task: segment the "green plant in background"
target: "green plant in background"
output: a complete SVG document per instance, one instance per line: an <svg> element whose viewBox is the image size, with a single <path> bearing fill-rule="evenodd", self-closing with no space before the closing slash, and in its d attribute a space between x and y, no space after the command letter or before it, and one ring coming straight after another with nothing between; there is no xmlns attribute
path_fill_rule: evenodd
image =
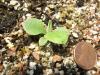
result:
<svg viewBox="0 0 100 75"><path fill-rule="evenodd" d="M68 41L69 33L70 35L70 30L65 28L66 27L57 27L57 28L53 30L52 26L52 22L50 21L48 22L48 26L46 27L44 23L45 22L41 22L43 21L35 18L29 18L31 19L26 19L24 22L24 23L23 27L26 32L30 35L35 35L44 34L44 36L42 36L39 40L39 45L41 46L45 45L48 41L58 44L66 44L66 42Z"/></svg>

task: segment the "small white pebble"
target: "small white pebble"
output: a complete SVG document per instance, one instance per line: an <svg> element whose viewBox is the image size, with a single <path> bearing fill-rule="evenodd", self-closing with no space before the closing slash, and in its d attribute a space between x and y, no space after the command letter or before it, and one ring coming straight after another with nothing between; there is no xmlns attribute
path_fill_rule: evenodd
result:
<svg viewBox="0 0 100 75"><path fill-rule="evenodd" d="M23 8L23 11L28 11L28 8Z"/></svg>
<svg viewBox="0 0 100 75"><path fill-rule="evenodd" d="M3 61L3 66L4 64L5 70L8 66L8 62L7 61Z"/></svg>
<svg viewBox="0 0 100 75"><path fill-rule="evenodd" d="M79 37L77 33L73 32L72 31L72 35L76 38L78 38Z"/></svg>
<svg viewBox="0 0 100 75"><path fill-rule="evenodd" d="M91 71L93 75L97 72L93 70Z"/></svg>
<svg viewBox="0 0 100 75"><path fill-rule="evenodd" d="M37 45L33 43L32 42L29 46L30 49L34 49L36 46Z"/></svg>
<svg viewBox="0 0 100 75"><path fill-rule="evenodd" d="M57 13L53 15L55 17L53 18L59 19L60 17L60 12Z"/></svg>
<svg viewBox="0 0 100 75"><path fill-rule="evenodd" d="M92 40L95 40L93 41L98 42L100 39L96 34L95 37L94 35Z"/></svg>
<svg viewBox="0 0 100 75"><path fill-rule="evenodd" d="M90 30L90 32L94 35L98 34L98 32L93 30Z"/></svg>
<svg viewBox="0 0 100 75"><path fill-rule="evenodd" d="M59 73L59 70L56 68L54 69L55 73Z"/></svg>
<svg viewBox="0 0 100 75"><path fill-rule="evenodd" d="M15 7L14 5L14 9L17 10L18 10L18 9L20 6L19 2Z"/></svg>
<svg viewBox="0 0 100 75"><path fill-rule="evenodd" d="M29 75L34 75L34 71L32 70L30 70L29 73Z"/></svg>
<svg viewBox="0 0 100 75"><path fill-rule="evenodd" d="M23 15L22 17L24 21L26 19L27 18ZM22 24L23 26L23 21Z"/></svg>
<svg viewBox="0 0 100 75"><path fill-rule="evenodd" d="M56 62L56 67L59 68L61 67L61 64L57 63Z"/></svg>
<svg viewBox="0 0 100 75"><path fill-rule="evenodd" d="M25 61L28 57L28 55L24 55L23 58Z"/></svg>
<svg viewBox="0 0 100 75"><path fill-rule="evenodd" d="M87 75L91 75L91 71L87 71L86 74Z"/></svg>
<svg viewBox="0 0 100 75"><path fill-rule="evenodd" d="M91 40L86 40L87 43L91 43Z"/></svg>
<svg viewBox="0 0 100 75"><path fill-rule="evenodd" d="M12 38L11 37L7 37L3 39L7 42L5 43L11 43Z"/></svg>
<svg viewBox="0 0 100 75"><path fill-rule="evenodd" d="M21 29L19 30L18 31L18 36L21 36L23 34L23 30Z"/></svg>
<svg viewBox="0 0 100 75"><path fill-rule="evenodd" d="M46 54L42 51L40 51L40 55L44 55Z"/></svg>
<svg viewBox="0 0 100 75"><path fill-rule="evenodd" d="M14 46L12 42L11 43L12 38L11 37L7 37L3 39L6 41L8 49L9 48L15 47Z"/></svg>
<svg viewBox="0 0 100 75"><path fill-rule="evenodd" d="M2 48L0 51L1 52L6 51L8 49Z"/></svg>
<svg viewBox="0 0 100 75"><path fill-rule="evenodd" d="M14 47L14 44L13 43L9 43L8 42L7 47L10 48Z"/></svg>
<svg viewBox="0 0 100 75"><path fill-rule="evenodd" d="M5 2L5 0L1 0L1 2Z"/></svg>
<svg viewBox="0 0 100 75"><path fill-rule="evenodd" d="M74 29L76 25L77 24L72 24L72 27L70 28Z"/></svg>
<svg viewBox="0 0 100 75"><path fill-rule="evenodd" d="M44 20L46 20L46 16L42 14L41 18Z"/></svg>
<svg viewBox="0 0 100 75"><path fill-rule="evenodd" d="M51 10L47 7L45 7L45 11Z"/></svg>
<svg viewBox="0 0 100 75"><path fill-rule="evenodd" d="M28 6L28 4L26 3L24 3L24 7L27 8Z"/></svg>
<svg viewBox="0 0 100 75"><path fill-rule="evenodd" d="M3 37L2 33L1 35L0 33L0 37Z"/></svg>
<svg viewBox="0 0 100 75"><path fill-rule="evenodd" d="M45 75L49 75L53 74L53 73L52 69L46 69L47 74Z"/></svg>
<svg viewBox="0 0 100 75"><path fill-rule="evenodd" d="M31 17L32 15L29 13L26 14L27 17Z"/></svg>
<svg viewBox="0 0 100 75"><path fill-rule="evenodd" d="M50 52L48 52L45 54L47 58L48 57L50 56Z"/></svg>
<svg viewBox="0 0 100 75"><path fill-rule="evenodd" d="M67 57L69 58L64 58L63 62L65 64L63 65L69 64L73 64L73 57Z"/></svg>
<svg viewBox="0 0 100 75"><path fill-rule="evenodd" d="M49 5L50 8L53 8L56 7L52 4L53 5Z"/></svg>
<svg viewBox="0 0 100 75"><path fill-rule="evenodd" d="M96 65L99 69L100 67L100 61L97 61Z"/></svg>
<svg viewBox="0 0 100 75"><path fill-rule="evenodd" d="M15 0L11 0L10 3L10 5L15 5L19 2Z"/></svg>
<svg viewBox="0 0 100 75"><path fill-rule="evenodd" d="M34 50L34 51L38 51L39 49L39 47L37 45Z"/></svg>
<svg viewBox="0 0 100 75"><path fill-rule="evenodd" d="M50 63L51 61L52 63L53 58L51 55L49 58Z"/></svg>
<svg viewBox="0 0 100 75"><path fill-rule="evenodd" d="M59 75L64 75L64 71L62 70L58 72L61 74Z"/></svg>
<svg viewBox="0 0 100 75"><path fill-rule="evenodd" d="M36 63L35 62L31 62L30 61L29 66L31 69L35 69L36 71L36 65L35 67Z"/></svg>
<svg viewBox="0 0 100 75"><path fill-rule="evenodd" d="M36 10L41 11L41 8L39 7L37 8L36 9Z"/></svg>

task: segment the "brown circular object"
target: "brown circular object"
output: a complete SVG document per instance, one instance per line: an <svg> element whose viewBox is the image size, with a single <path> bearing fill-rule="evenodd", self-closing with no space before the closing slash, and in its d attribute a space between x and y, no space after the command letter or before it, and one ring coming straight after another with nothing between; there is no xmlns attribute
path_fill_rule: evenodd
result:
<svg viewBox="0 0 100 75"><path fill-rule="evenodd" d="M93 74L96 75L100 75L99 73L95 73L97 74Z"/></svg>
<svg viewBox="0 0 100 75"><path fill-rule="evenodd" d="M97 60L100 60L100 49L97 49Z"/></svg>
<svg viewBox="0 0 100 75"><path fill-rule="evenodd" d="M78 65L82 68L86 70L88 70L94 67L95 64L97 59L96 52L94 48L93 48L91 44L90 44L86 42L82 41L78 43L75 49L74 54L74 59L77 64Z"/></svg>
<svg viewBox="0 0 100 75"><path fill-rule="evenodd" d="M100 72L96 71L98 72L93 75L100 75Z"/></svg>

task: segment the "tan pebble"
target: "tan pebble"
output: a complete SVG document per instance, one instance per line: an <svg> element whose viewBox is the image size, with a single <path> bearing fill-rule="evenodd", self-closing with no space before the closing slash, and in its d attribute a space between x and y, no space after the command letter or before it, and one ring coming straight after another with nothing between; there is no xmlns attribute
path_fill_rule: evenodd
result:
<svg viewBox="0 0 100 75"><path fill-rule="evenodd" d="M63 60L62 59L62 57L58 55L54 55L53 58L54 59L51 61L55 62Z"/></svg>
<svg viewBox="0 0 100 75"><path fill-rule="evenodd" d="M23 69L23 63L18 63L17 65L20 71L21 70Z"/></svg>
<svg viewBox="0 0 100 75"><path fill-rule="evenodd" d="M10 56L15 56L15 51L7 50L7 55Z"/></svg>
<svg viewBox="0 0 100 75"><path fill-rule="evenodd" d="M2 33L1 35L0 33L0 38L3 37Z"/></svg>
<svg viewBox="0 0 100 75"><path fill-rule="evenodd" d="M100 38L99 37L95 35L92 39L94 42L99 42L100 40Z"/></svg>
<svg viewBox="0 0 100 75"><path fill-rule="evenodd" d="M10 5L15 5L19 2L15 0L11 0L10 3Z"/></svg>
<svg viewBox="0 0 100 75"><path fill-rule="evenodd" d="M96 24L100 24L100 20L98 20L97 19Z"/></svg>
<svg viewBox="0 0 100 75"><path fill-rule="evenodd" d="M56 63L56 68L61 68L61 64L60 63Z"/></svg>
<svg viewBox="0 0 100 75"><path fill-rule="evenodd" d="M37 60L40 60L40 55L38 53L34 52L32 53L33 57Z"/></svg>
<svg viewBox="0 0 100 75"><path fill-rule="evenodd" d="M15 71L9 70L7 73L7 75L14 75Z"/></svg>
<svg viewBox="0 0 100 75"><path fill-rule="evenodd" d="M53 5L48 5L50 6L48 7L53 9L55 6Z"/></svg>
<svg viewBox="0 0 100 75"><path fill-rule="evenodd" d="M8 49L15 52L16 51L16 47L12 47L10 48Z"/></svg>

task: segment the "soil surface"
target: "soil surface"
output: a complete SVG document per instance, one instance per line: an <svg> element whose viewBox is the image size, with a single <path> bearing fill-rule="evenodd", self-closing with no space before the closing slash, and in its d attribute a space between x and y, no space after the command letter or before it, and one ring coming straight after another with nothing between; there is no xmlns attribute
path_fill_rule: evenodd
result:
<svg viewBox="0 0 100 75"><path fill-rule="evenodd" d="M0 75L95 75L99 75L100 67L100 1L98 0L0 0ZM42 47L38 46L39 36L31 36L29 35L24 31L22 26L24 21L30 17L34 17L40 19L47 25L49 20L52 20L54 29L55 28L60 26L64 26L67 28L71 30L71 35L70 33L69 39L66 45L60 45L52 43L50 43ZM80 41L84 41L91 44L91 45L94 49L97 55L97 59L96 63L91 69L87 70L78 65L74 60L74 51L76 46ZM84 56L83 58L88 58Z"/></svg>

